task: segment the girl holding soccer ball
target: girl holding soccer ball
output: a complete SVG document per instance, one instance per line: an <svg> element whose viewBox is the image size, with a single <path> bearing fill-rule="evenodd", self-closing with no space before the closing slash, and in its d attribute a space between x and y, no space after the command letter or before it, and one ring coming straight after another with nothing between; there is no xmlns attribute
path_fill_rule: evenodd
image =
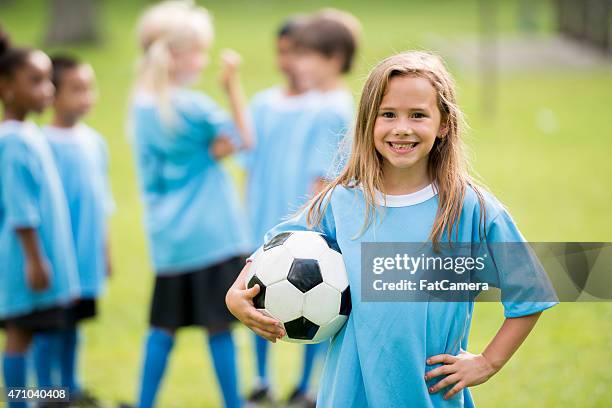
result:
<svg viewBox="0 0 612 408"><path fill-rule="evenodd" d="M503 301L505 319L499 331L483 351L475 354L466 351L474 302L361 302L361 242L429 242L435 244L447 242L523 242L524 238L503 206L470 177L462 137L462 113L457 105L453 80L440 58L427 52L406 52L384 59L370 73L361 96L350 157L341 174L331 182L295 217L277 226L267 234L266 239L289 230L313 230L321 232L336 240L343 254L352 294L352 311L346 324L332 340L321 382L317 405L325 407L410 406L444 407L474 406L468 387L483 383L500 370L530 333L543 310L553 306L555 302ZM244 279L250 267L248 263L226 296L227 306L235 316L257 333L273 341L285 334L279 322L258 312L253 306L252 299L259 291L258 285L246 290ZM511 288L519 294L548 289L531 282ZM508 288L501 282L502 293Z"/></svg>

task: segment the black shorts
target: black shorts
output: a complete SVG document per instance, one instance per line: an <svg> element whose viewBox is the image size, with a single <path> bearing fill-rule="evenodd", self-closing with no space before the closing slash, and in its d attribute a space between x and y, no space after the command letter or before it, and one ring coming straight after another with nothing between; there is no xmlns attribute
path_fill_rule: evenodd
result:
<svg viewBox="0 0 612 408"><path fill-rule="evenodd" d="M26 314L8 318L4 320L0 320L0 328L5 328L8 326L12 326L32 332L39 332L65 330L73 326L69 316L68 307L60 307L56 306L51 308L39 309Z"/></svg>
<svg viewBox="0 0 612 408"><path fill-rule="evenodd" d="M150 326L174 329L190 326L212 327L227 324L236 320L226 307L225 298L227 292L244 266L246 257L238 256L205 268L185 272L177 275L161 276L156 277L155 285L151 308L150 321Z"/></svg>
<svg viewBox="0 0 612 408"><path fill-rule="evenodd" d="M68 320L70 322L74 325L78 324L80 321L91 318L95 317L97 314L97 303L95 299L88 298L86 299L80 299L76 301L67 308Z"/></svg>

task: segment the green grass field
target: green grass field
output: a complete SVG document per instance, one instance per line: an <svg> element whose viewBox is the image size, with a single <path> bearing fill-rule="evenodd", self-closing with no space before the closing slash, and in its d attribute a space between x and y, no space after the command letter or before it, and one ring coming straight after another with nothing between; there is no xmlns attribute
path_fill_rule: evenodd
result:
<svg viewBox="0 0 612 408"><path fill-rule="evenodd" d="M609 125L612 82L612 71L603 69L590 71L523 72L500 77L498 113L494 118L485 117L480 108L478 76L465 71L458 77L460 101L472 128L468 137L475 170L494 193L506 204L526 237L532 241L612 241L612 218L609 211L612 200L611 164L612 136ZM86 121L106 136L112 156L111 183L118 207L111 226L114 275L101 305L101 317L85 326L82 372L85 384L108 402L133 401L136 392L153 275L150 268L142 221L142 210L126 128L126 113L136 56L134 22L147 1L100 1L104 39L100 45L69 48L92 63L97 73L101 100ZM527 342L501 372L485 384L472 389L479 406L611 407L612 370L606 365L612 360L612 305L608 303L564 303L545 313ZM343 1L332 5L352 11L363 22L364 38L354 73L347 80L357 96L369 68L381 58L401 49L426 48L432 35L444 38L476 35L478 28L478 1L447 1L432 2L401 1ZM214 14L217 34L212 56L215 62L222 48L234 48L244 56L243 79L248 96L281 80L274 67L274 32L278 24L289 14L314 10L326 4L319 1L243 1L211 1L205 4ZM161 394L160 407L219 407L220 400L202 332L192 328L180 332ZM46 2L31 0L0 2L0 21L18 43L40 45L46 17ZM302 352L296 345L280 344L272 348L273 370L280 395L285 396L298 378ZM478 303L470 338L472 352L480 352L495 333L503 318L501 305ZM241 386L246 392L254 373L251 334L242 327L236 331L240 354ZM509 0L500 5L499 30L502 36L517 36L516 3ZM213 63L199 86L224 104L217 80L218 66ZM537 130L538 113L544 108L558 120L557 130L550 134ZM549 35L553 25L549 7L542 7L539 19L541 35Z"/></svg>

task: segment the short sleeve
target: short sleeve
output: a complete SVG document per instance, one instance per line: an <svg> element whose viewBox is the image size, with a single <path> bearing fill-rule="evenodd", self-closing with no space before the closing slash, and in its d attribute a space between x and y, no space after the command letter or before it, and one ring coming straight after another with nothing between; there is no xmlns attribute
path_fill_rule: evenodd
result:
<svg viewBox="0 0 612 408"><path fill-rule="evenodd" d="M112 192L110 185L109 168L109 153L107 145L103 139L100 136L99 139L100 161L102 180L102 185L103 203L104 213L108 216L112 215L116 210L116 204Z"/></svg>
<svg viewBox="0 0 612 408"><path fill-rule="evenodd" d="M190 133L194 138L203 143L207 144L211 142L216 138L222 135L228 136L235 143L239 143L240 139L235 125L228 113L209 97L203 94L195 92L187 92L181 96L179 104L179 110L190 126Z"/></svg>
<svg viewBox="0 0 612 408"><path fill-rule="evenodd" d="M312 231L319 232L336 241L336 232L331 201L332 192L330 192L324 197L321 208L324 210L320 225L309 227L307 221L308 207L305 208L291 218L275 226L266 233L264 238L264 242L267 242L274 237L284 232L295 231ZM251 261L261 249L260 247L258 250L249 257Z"/></svg>
<svg viewBox="0 0 612 408"><path fill-rule="evenodd" d="M326 110L318 113L312 121L313 127L312 133L309 138L309 148L306 153L309 179L314 180L321 178L328 178L333 170L334 164L338 158L337 155L340 144L343 138L348 131L349 121L339 113L332 110Z"/></svg>
<svg viewBox="0 0 612 408"><path fill-rule="evenodd" d="M485 270L476 276L479 281L488 283L501 290L501 296L505 317L509 318L518 317L534 314L550 308L558 303L557 297L553 287L542 265L531 247L525 240L507 211L503 210L487 225L486 241L487 259Z"/></svg>
<svg viewBox="0 0 612 408"><path fill-rule="evenodd" d="M20 143L9 143L5 148L3 154L1 177L2 193L5 206L7 224L14 228L36 228L41 222L39 198L41 170L40 165L28 151L27 147Z"/></svg>

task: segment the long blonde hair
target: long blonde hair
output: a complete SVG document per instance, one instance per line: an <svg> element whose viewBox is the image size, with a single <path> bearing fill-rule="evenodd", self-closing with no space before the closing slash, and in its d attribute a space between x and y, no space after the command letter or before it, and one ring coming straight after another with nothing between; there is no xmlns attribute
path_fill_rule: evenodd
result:
<svg viewBox="0 0 612 408"><path fill-rule="evenodd" d="M383 158L377 151L374 144L373 131L379 108L392 77L407 75L421 77L429 80L436 92L438 105L441 115L441 128L446 128L446 134L436 139L429 155L428 172L438 194L438 209L429 238L436 246L445 233L451 242L453 229L458 235L458 224L467 187L473 188L482 207L480 223L482 227L485 217L483 192L470 175L469 166L462 137L464 122L463 114L457 105L454 81L440 58L432 53L417 51L411 51L394 55L383 60L370 71L360 99L354 130L351 152L348 162L338 177L325 186L308 204L307 222L310 227L320 224L326 208L329 203L328 193L339 185L349 188L361 187L366 203L366 213L361 233L365 232L372 222L376 213L376 193L383 190Z"/></svg>
<svg viewBox="0 0 612 408"><path fill-rule="evenodd" d="M142 53L139 63L138 72L137 88L144 89L153 94L160 109L161 115L165 122L171 122L173 112L170 103L170 72L172 65L172 51L179 51L199 42L204 48L208 48L212 43L214 34L211 16L205 8L197 6L192 1L184 0L168 0L150 7L144 12L139 21L137 31L139 43Z"/></svg>

